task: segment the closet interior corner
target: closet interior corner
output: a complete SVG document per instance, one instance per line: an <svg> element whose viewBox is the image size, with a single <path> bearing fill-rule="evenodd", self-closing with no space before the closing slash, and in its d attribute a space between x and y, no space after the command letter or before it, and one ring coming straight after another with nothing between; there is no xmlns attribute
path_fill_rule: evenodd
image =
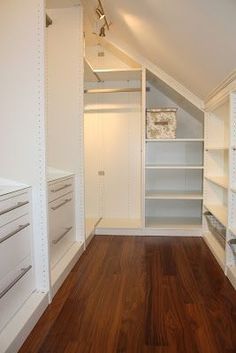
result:
<svg viewBox="0 0 236 353"><path fill-rule="evenodd" d="M201 102L178 82L146 62L139 62L104 39L93 36L87 40L86 33L84 39L83 8L78 1L32 0L24 1L0 1L1 41L0 69L1 114L0 147L1 155L0 190L0 352L17 352L95 235L152 236L194 236L203 238L231 283L236 290L236 75L232 75L214 90L205 102Z"/></svg>

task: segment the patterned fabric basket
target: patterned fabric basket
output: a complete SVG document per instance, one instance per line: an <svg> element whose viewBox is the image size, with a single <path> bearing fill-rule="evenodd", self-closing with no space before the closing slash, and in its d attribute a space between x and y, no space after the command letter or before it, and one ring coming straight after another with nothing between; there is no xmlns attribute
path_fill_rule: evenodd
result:
<svg viewBox="0 0 236 353"><path fill-rule="evenodd" d="M207 221L208 227L211 233L215 236L219 243L223 246L225 246L226 232L226 227L221 224L209 211L208 211L204 213L205 216Z"/></svg>
<svg viewBox="0 0 236 353"><path fill-rule="evenodd" d="M147 129L146 127L146 135L147 139L175 139L176 137L176 127L177 129L176 117L177 109L175 108L164 108L162 109L148 109L147 111L146 122Z"/></svg>

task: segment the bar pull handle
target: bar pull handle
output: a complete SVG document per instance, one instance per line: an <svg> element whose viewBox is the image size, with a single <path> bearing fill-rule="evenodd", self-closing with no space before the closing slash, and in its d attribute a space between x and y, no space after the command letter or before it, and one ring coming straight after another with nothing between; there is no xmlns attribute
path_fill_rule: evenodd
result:
<svg viewBox="0 0 236 353"><path fill-rule="evenodd" d="M56 189L51 189L51 192L54 193L58 192L67 188L73 185L71 184L65 184L65 185Z"/></svg>
<svg viewBox="0 0 236 353"><path fill-rule="evenodd" d="M71 231L73 227L72 226L70 227L65 229L67 230L56 239L51 242L55 245L59 242Z"/></svg>
<svg viewBox="0 0 236 353"><path fill-rule="evenodd" d="M7 287L0 292L0 299L2 299L11 289L12 288L19 282L21 278L25 276L27 272L29 272L32 267L31 265L26 268L23 268L22 267L21 272Z"/></svg>
<svg viewBox="0 0 236 353"><path fill-rule="evenodd" d="M26 202L18 202L16 205L1 211L0 212L0 216L9 212L16 209L26 205L29 204L29 201L24 201Z"/></svg>
<svg viewBox="0 0 236 353"><path fill-rule="evenodd" d="M54 211L58 209L66 204L71 201L72 201L72 198L68 199L67 199L63 202L57 206L53 207L50 208Z"/></svg>
<svg viewBox="0 0 236 353"><path fill-rule="evenodd" d="M2 238L0 238L0 244L4 242L18 233L29 226L30 226L30 223L26 223L25 225L19 225L19 227L15 230L11 232Z"/></svg>

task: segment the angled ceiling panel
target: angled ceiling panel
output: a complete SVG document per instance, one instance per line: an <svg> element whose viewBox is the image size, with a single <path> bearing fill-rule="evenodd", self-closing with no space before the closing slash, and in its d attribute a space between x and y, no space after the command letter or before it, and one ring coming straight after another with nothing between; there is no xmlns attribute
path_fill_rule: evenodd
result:
<svg viewBox="0 0 236 353"><path fill-rule="evenodd" d="M235 19L236 9L236 0L131 0L121 0L114 2L114 0L104 0L103 2L106 12L113 23L108 37L122 48L122 45L128 46L173 77L200 98L204 99L214 87L236 68L236 23ZM90 19L93 14L97 4L96 0L84 0L85 12L89 13Z"/></svg>

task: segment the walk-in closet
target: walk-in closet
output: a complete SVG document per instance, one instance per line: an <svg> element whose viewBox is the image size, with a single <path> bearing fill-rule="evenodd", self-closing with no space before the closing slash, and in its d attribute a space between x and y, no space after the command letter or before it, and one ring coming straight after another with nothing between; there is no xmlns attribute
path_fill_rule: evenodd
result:
<svg viewBox="0 0 236 353"><path fill-rule="evenodd" d="M47 352L98 353L124 352L129 353L151 353L164 350L168 353L213 353L234 352L236 348L235 332L236 266L236 74L233 60L236 50L230 34L236 34L234 16L235 4L217 1L214 11L209 11L210 0L201 3L192 0L185 4L128 0L115 3L111 0L1 0L0 5L0 114L1 118L0 143L0 353L43 353ZM222 25L224 18L228 18L228 25ZM226 334L221 332L225 322Z"/></svg>

